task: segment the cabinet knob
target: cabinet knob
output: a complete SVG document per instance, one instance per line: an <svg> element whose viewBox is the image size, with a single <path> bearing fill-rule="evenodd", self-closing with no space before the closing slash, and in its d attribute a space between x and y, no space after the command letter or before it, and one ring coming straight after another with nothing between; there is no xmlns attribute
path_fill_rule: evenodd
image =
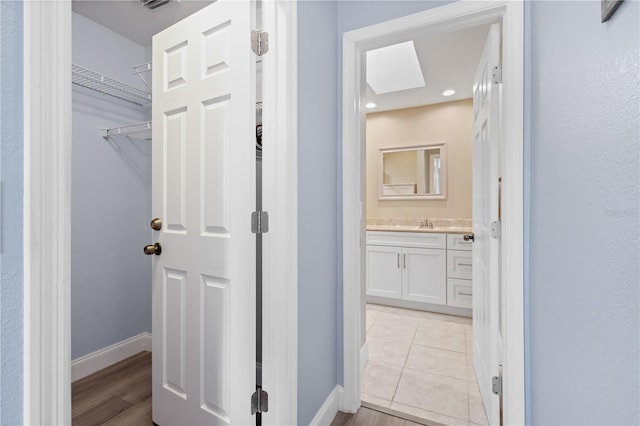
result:
<svg viewBox="0 0 640 426"><path fill-rule="evenodd" d="M474 242L474 233L470 233L472 234L465 234L463 237L464 241L469 241Z"/></svg>

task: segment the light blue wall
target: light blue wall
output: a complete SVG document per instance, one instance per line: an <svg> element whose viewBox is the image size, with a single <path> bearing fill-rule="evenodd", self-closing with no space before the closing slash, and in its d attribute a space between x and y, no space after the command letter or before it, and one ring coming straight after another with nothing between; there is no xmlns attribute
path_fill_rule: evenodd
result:
<svg viewBox="0 0 640 426"><path fill-rule="evenodd" d="M414 1L397 1L393 0L385 1L368 1L364 0L344 1L339 1L338 22L338 29L340 33L340 44L342 40L342 33L391 20L447 4L453 1L436 1L432 0Z"/></svg>
<svg viewBox="0 0 640 426"><path fill-rule="evenodd" d="M530 60L527 79L531 90L527 101L530 118L530 236L529 274L530 314L530 423L540 425L583 425L588 424L639 425L639 343L640 231L639 212L640 154L640 3L626 0L608 23L600 24L600 2L561 2L533 1L530 6Z"/></svg>
<svg viewBox="0 0 640 426"><path fill-rule="evenodd" d="M337 103L336 57L337 47L336 14L337 6L335 2L303 2L298 3L298 185L298 223L298 260L299 276L298 299L299 325L298 340L299 344L298 361L298 423L302 425L309 423L337 382L337 282L336 251L338 246L336 208L337 162L337 131L335 107Z"/></svg>
<svg viewBox="0 0 640 426"><path fill-rule="evenodd" d="M115 127L150 120L150 108L144 108L81 88L73 85L72 191L71 270L71 330L73 359L146 331L151 332L151 260L143 254L142 248L151 241L150 219L151 195L151 142L118 137L108 141L100 136L99 129L103 127ZM145 62L148 52L145 48L80 15L73 13L73 62L90 69L139 87L144 87L138 77L132 74L132 67Z"/></svg>
<svg viewBox="0 0 640 426"><path fill-rule="evenodd" d="M0 164L2 219L1 224L0 269L1 273L0 296L0 425L22 425L23 353L23 198L23 83L23 9L22 2L12 1L0 1Z"/></svg>

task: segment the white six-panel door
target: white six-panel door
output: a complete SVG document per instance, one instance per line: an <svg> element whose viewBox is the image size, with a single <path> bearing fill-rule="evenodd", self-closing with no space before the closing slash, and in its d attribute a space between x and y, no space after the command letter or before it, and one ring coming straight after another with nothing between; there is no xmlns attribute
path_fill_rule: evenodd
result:
<svg viewBox="0 0 640 426"><path fill-rule="evenodd" d="M255 389L255 238L250 229L250 215L255 206L255 58L250 47L250 37L254 16L249 1L218 1L156 35L153 40L153 188L152 215L163 220L162 231L153 231L153 238L162 245L162 254L153 258L153 421L161 426L180 425L197 425L250 424L256 422L251 414L250 398Z"/></svg>
<svg viewBox="0 0 640 426"><path fill-rule="evenodd" d="M493 68L500 64L500 28L498 24L493 24L490 29L484 49L475 76L473 90L474 115L473 138L473 226L475 240L473 250L473 347L474 365L480 389L490 424L499 424L499 398L492 393L491 377L498 374L499 355L498 305L498 268L499 240L491 237L491 222L498 219L498 207L497 194L499 171L499 97L498 84L494 83Z"/></svg>

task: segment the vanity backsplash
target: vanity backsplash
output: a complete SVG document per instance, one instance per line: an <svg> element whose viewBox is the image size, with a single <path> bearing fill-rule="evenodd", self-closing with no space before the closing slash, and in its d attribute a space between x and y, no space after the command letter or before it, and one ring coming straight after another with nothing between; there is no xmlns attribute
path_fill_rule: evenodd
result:
<svg viewBox="0 0 640 426"><path fill-rule="evenodd" d="M366 218L366 226L411 226L420 227L424 222L425 218ZM428 219L434 228L472 228L472 219L456 219L434 218L429 217Z"/></svg>

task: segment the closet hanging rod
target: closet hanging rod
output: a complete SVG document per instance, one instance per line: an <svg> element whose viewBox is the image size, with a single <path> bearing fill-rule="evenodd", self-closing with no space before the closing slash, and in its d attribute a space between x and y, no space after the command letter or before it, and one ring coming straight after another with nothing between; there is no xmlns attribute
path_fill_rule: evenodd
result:
<svg viewBox="0 0 640 426"><path fill-rule="evenodd" d="M72 83L86 88L130 102L140 106L144 106L151 103L151 93L134 87L104 75L72 63Z"/></svg>
<svg viewBox="0 0 640 426"><path fill-rule="evenodd" d="M145 122L137 123L114 128L105 128L101 129L101 133L102 137L107 138L115 136L121 136L134 137L140 139L146 140L150 140L152 135L152 121L147 121Z"/></svg>

